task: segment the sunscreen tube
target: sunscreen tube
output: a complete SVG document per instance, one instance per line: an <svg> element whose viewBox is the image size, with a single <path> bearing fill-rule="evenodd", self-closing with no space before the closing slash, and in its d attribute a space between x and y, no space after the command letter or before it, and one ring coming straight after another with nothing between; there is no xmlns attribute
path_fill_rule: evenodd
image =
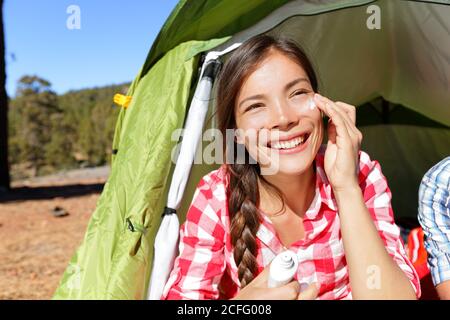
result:
<svg viewBox="0 0 450 320"><path fill-rule="evenodd" d="M279 287L289 283L294 277L298 269L298 260L297 256L293 251L288 250L281 253L274 258L270 265L269 270L268 287L270 288Z"/></svg>

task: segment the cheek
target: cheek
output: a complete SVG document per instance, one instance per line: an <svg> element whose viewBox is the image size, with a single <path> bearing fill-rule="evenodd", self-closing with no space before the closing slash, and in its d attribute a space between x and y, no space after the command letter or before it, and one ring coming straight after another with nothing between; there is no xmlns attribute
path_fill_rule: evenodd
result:
<svg viewBox="0 0 450 320"><path fill-rule="evenodd" d="M304 118L306 117L308 118L308 122L311 122L314 128L314 139L313 148L318 148L321 144L323 139L324 131L324 127L322 115L321 111L316 107L317 108L311 109L313 110L309 109L307 112L303 112L302 114ZM300 119L300 125L302 121Z"/></svg>
<svg viewBox="0 0 450 320"><path fill-rule="evenodd" d="M321 111L319 109L315 108L314 110L311 110L311 118L314 122L315 127L322 129L323 129L323 119Z"/></svg>
<svg viewBox="0 0 450 320"><path fill-rule="evenodd" d="M315 143L316 145L317 150L323 142L324 134L324 128L323 119L320 113L321 112L317 112L320 114L315 122L316 138L317 136L316 141Z"/></svg>
<svg viewBox="0 0 450 320"><path fill-rule="evenodd" d="M314 121L321 121L322 118L320 108L319 110L316 106L311 109L310 104L306 101L300 104L291 103L292 108L295 110L296 114L300 119L303 117L307 117L313 120Z"/></svg>
<svg viewBox="0 0 450 320"><path fill-rule="evenodd" d="M237 135L236 141L240 144L245 144L247 150L251 150L257 143L257 133L261 127L263 127L261 120L256 117L246 115L242 116L236 116L236 130L235 134Z"/></svg>
<svg viewBox="0 0 450 320"><path fill-rule="evenodd" d="M267 117L264 112L259 112L248 115L247 115L236 118L236 124L238 129L247 130L251 129L258 130L264 128L267 122Z"/></svg>

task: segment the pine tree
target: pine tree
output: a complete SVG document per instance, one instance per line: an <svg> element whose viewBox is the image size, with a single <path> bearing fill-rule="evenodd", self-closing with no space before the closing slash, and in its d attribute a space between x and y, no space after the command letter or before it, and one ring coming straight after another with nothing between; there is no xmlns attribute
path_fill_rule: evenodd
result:
<svg viewBox="0 0 450 320"><path fill-rule="evenodd" d="M28 163L30 168L33 169L34 175L39 174L41 169L46 165L47 155L46 157L45 147L51 140L52 114L60 112L57 102L57 96L51 89L51 84L47 81L36 76L24 76L19 80L15 107L19 109L18 112L20 116L20 130L17 143L19 151L19 161Z"/></svg>

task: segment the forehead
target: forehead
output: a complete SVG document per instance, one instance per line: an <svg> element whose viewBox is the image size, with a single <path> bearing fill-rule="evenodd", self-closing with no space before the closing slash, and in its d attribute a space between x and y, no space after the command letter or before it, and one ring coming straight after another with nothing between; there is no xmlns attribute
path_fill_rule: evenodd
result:
<svg viewBox="0 0 450 320"><path fill-rule="evenodd" d="M308 78L304 68L291 58L277 51L271 51L268 55L258 66L254 71L249 74L243 83L238 97L238 101L251 94L270 94L267 90L274 91L283 89L285 84L300 77Z"/></svg>

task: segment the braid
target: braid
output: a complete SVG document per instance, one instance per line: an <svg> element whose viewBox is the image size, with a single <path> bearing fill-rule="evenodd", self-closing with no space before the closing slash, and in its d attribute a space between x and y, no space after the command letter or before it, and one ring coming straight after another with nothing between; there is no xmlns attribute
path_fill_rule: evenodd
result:
<svg viewBox="0 0 450 320"><path fill-rule="evenodd" d="M223 138L223 150L225 155L229 180L229 185L227 189L230 223L231 242L234 248L234 258L238 269L238 273L242 288L252 281L256 274L258 265L256 259L258 251L256 239L256 235L261 223L261 219L259 207L259 187L267 186L275 191L283 204L282 212L285 206L283 194L277 187L267 181L260 172L259 164L250 164L247 160L244 164L234 162L236 155L228 155L228 150L235 151L237 143ZM297 62L305 71L314 91L317 92L318 84L317 79L311 63L306 55L295 42L287 38L261 34L248 40L233 51L224 64L219 74L217 82L216 110L214 114L218 120L218 126L224 138L228 136L227 129L238 129L236 118L237 104L237 98L242 87L247 78L270 53L270 49L275 49ZM244 153L249 156L247 149Z"/></svg>
<svg viewBox="0 0 450 320"><path fill-rule="evenodd" d="M234 248L234 258L238 268L238 275L242 288L252 281L257 271L257 263L256 259L257 251L256 234L261 223L259 218L257 206L259 201L258 180L258 172L255 166L239 164L230 165L231 172L230 176L229 197L229 208L231 223L230 231L232 244Z"/></svg>

